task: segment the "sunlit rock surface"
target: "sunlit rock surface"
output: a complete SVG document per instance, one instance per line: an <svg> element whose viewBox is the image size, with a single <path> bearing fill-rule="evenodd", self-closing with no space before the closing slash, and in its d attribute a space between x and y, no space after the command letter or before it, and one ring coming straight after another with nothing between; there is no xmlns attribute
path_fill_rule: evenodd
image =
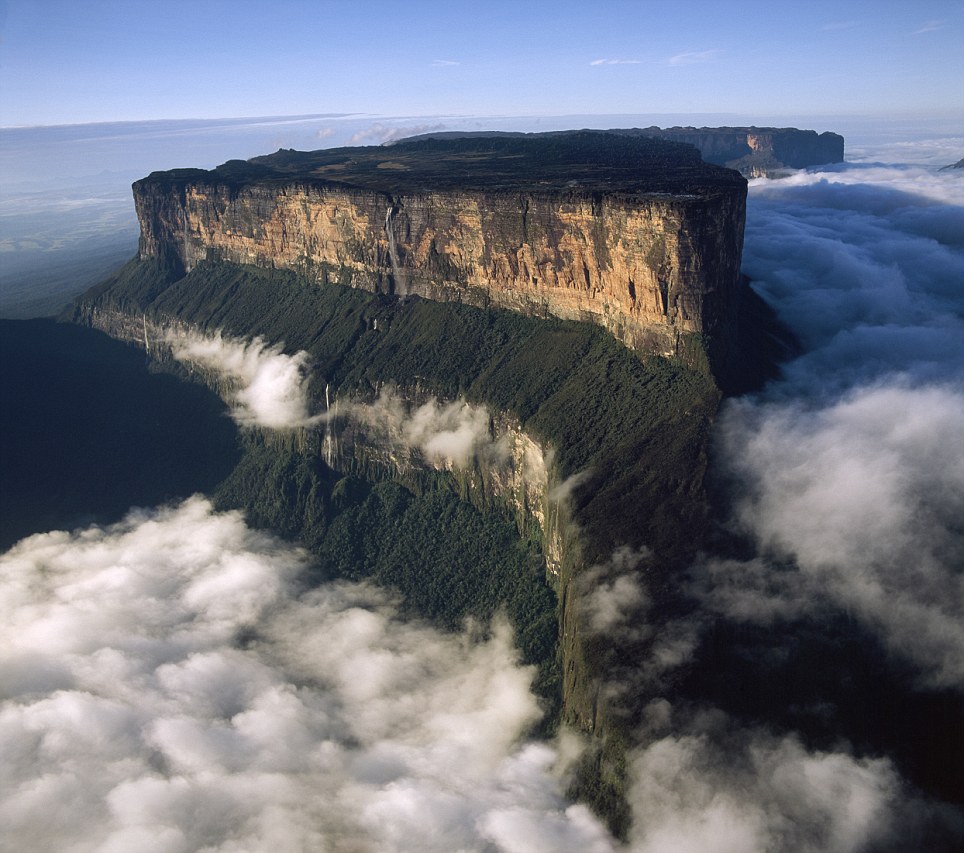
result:
<svg viewBox="0 0 964 853"><path fill-rule="evenodd" d="M232 161L212 171L188 170L155 173L133 185L141 227L140 258L161 258L185 271L208 259L291 270L318 284L338 283L368 290L513 309L534 316L554 316L597 323L636 350L676 356L685 350L688 336L706 336L726 351L739 294L746 184L739 174L704 163L689 146L643 138L576 132L548 137L424 140L387 147L350 148L308 152L282 151L246 162Z"/></svg>

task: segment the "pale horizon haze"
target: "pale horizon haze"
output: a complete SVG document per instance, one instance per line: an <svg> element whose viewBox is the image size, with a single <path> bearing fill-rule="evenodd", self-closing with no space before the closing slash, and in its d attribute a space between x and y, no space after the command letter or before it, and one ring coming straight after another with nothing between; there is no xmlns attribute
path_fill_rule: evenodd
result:
<svg viewBox="0 0 964 853"><path fill-rule="evenodd" d="M432 0L405 4L368 0L357 2L188 2L176 0L163 4L102 0L80 3L57 0L6 0L0 4L0 127L104 122L318 114L540 116L579 114L673 114L734 115L792 125L800 116L964 119L964 4L958 0L906 2L705 2L678 3L614 0L598 2L455 3Z"/></svg>

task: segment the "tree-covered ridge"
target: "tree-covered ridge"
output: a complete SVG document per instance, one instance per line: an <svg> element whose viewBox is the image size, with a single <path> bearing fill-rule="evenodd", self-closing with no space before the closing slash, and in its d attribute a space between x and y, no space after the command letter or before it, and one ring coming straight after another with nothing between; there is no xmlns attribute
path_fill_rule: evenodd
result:
<svg viewBox="0 0 964 853"><path fill-rule="evenodd" d="M556 726L560 695L556 645L558 633L555 594L546 583L544 562L534 543L520 540L515 526L500 514L484 513L457 497L446 477L434 477L427 487L415 491L389 479L375 483L331 470L318 453L284 442L266 443L261 435L244 436L242 461L214 492L215 504L221 509L244 508L249 523L303 542L317 559L316 573L308 582L338 579L369 580L402 593L402 611L446 629L461 629L470 618L485 627L498 613L506 616L513 627L522 662L537 667L533 688L545 707L544 729Z"/></svg>
<svg viewBox="0 0 964 853"><path fill-rule="evenodd" d="M405 300L340 287L308 285L291 273L225 264L204 264L176 281L153 261L134 261L92 293L77 311L114 309L180 321L242 337L262 336L271 341L283 341L287 351L305 350L312 356L313 395L321 401L326 383L332 392L373 394L379 385L390 382L452 399L460 396L515 415L525 429L554 450L562 478L582 472L582 484L573 497L588 560L604 559L618 545L651 547L672 563L691 553L703 524L701 494L708 428L720 396L708 374L659 358L642 359L596 326L412 298Z"/></svg>

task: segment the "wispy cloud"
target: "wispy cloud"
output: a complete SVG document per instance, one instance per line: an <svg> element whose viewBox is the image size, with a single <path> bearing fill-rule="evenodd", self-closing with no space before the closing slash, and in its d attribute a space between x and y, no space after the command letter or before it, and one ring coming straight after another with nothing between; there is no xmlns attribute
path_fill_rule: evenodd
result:
<svg viewBox="0 0 964 853"><path fill-rule="evenodd" d="M912 33L916 35L936 31L944 28L945 22L937 20L930 20L925 22L917 29Z"/></svg>
<svg viewBox="0 0 964 853"><path fill-rule="evenodd" d="M668 64L672 66L681 66L695 64L705 63L713 61L721 54L720 50L714 49L705 51L692 51L680 53L673 56L668 60Z"/></svg>
<svg viewBox="0 0 964 853"><path fill-rule="evenodd" d="M836 31L850 29L859 26L859 21L837 21L828 23L821 27L821 31Z"/></svg>
<svg viewBox="0 0 964 853"><path fill-rule="evenodd" d="M434 67L445 67L458 66L461 64L459 61L455 61L442 59L433 59L431 65Z"/></svg>
<svg viewBox="0 0 964 853"><path fill-rule="evenodd" d="M379 122L375 122L369 127L355 133L350 139L350 144L383 144L407 137L424 133L439 131L446 129L446 125L439 123L432 124L400 125L392 126Z"/></svg>
<svg viewBox="0 0 964 853"><path fill-rule="evenodd" d="M348 409L349 415L378 434L382 442L387 446L417 448L429 463L434 465L463 467L475 459L484 458L497 465L504 464L509 460L509 450L504 436L496 437L490 430L491 415L484 406L474 406L463 400L446 403L433 399L416 408L410 408L393 389L387 387L373 404L351 404Z"/></svg>
<svg viewBox="0 0 964 853"><path fill-rule="evenodd" d="M241 426L256 426L274 429L286 429L307 426L317 422L319 417L309 417L307 392L308 354L302 351L292 355L284 354L279 346L268 346L260 337L250 341L236 340L216 334L211 336L188 333L170 336L168 341L175 359L212 370L227 387L227 395L233 406L232 415Z"/></svg>
<svg viewBox="0 0 964 853"><path fill-rule="evenodd" d="M630 59L614 59L602 58L594 60L589 63L591 66L614 65L632 65L639 64L640 60Z"/></svg>

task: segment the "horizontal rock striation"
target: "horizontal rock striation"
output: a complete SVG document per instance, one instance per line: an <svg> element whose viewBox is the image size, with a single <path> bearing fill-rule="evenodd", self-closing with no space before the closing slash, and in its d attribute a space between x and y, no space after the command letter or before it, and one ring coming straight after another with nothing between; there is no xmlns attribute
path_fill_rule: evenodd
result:
<svg viewBox="0 0 964 853"><path fill-rule="evenodd" d="M201 260L220 260L293 271L312 282L517 310L531 316L553 316L599 324L633 349L666 355L685 353L687 336L711 338L722 352L732 349L745 215L746 182L736 173L705 164L688 146L636 137L580 133L552 137L425 140L388 147L348 148L306 153L287 151L245 162L232 161L212 171L184 170L156 173L134 184L135 203L141 226L140 258L157 257L187 273Z"/></svg>

